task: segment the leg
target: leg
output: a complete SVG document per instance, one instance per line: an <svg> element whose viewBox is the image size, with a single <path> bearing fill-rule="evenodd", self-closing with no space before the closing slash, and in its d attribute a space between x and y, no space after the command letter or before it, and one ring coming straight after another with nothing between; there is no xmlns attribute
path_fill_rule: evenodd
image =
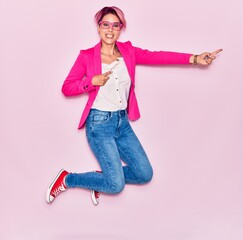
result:
<svg viewBox="0 0 243 240"><path fill-rule="evenodd" d="M118 148L119 153L121 158L128 166L123 167L124 174L126 183L137 184L141 184L149 182L152 178L153 174L153 169L143 148L137 137L131 127L126 116L123 120L119 130L120 133L118 138L116 140Z"/></svg>
<svg viewBox="0 0 243 240"><path fill-rule="evenodd" d="M118 193L122 191L125 185L124 175L119 153L114 136L116 134L117 122L117 115L112 115L108 112L92 111L89 116L86 122L86 131L87 137L89 144L101 167L103 173L92 172L77 174L69 174L66 178L65 182L68 187L78 187L85 188L101 192L110 193Z"/></svg>

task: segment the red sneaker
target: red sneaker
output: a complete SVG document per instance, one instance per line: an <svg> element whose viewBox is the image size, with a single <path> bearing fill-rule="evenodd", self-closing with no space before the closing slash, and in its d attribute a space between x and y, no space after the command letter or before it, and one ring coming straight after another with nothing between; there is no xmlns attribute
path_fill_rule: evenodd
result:
<svg viewBox="0 0 243 240"><path fill-rule="evenodd" d="M54 180L49 187L46 193L46 201L49 203L53 202L53 201L57 195L59 195L61 192L66 191L67 188L64 181L65 177L69 174L66 170L62 169L62 171L61 169L57 175Z"/></svg>
<svg viewBox="0 0 243 240"><path fill-rule="evenodd" d="M91 191L91 198L94 205L97 206L99 203L100 192L92 190ZM103 171L95 171L94 172L100 173Z"/></svg>

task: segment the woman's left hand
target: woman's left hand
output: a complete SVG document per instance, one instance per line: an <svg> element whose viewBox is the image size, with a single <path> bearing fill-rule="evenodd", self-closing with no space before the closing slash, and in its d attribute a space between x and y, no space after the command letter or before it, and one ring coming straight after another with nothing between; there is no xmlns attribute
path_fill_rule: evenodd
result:
<svg viewBox="0 0 243 240"><path fill-rule="evenodd" d="M214 60L216 59L216 55L222 51L223 51L223 49L219 49L217 50L216 50L210 53L211 52L205 52L197 56L196 60L196 64L203 65L210 65L213 61ZM194 56L192 56L192 60L190 62L195 64L193 60Z"/></svg>

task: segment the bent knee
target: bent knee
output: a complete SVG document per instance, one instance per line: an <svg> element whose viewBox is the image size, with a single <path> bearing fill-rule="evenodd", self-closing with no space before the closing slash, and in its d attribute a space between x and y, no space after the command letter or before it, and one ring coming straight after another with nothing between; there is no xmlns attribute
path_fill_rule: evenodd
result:
<svg viewBox="0 0 243 240"><path fill-rule="evenodd" d="M110 193L114 194L118 194L118 193L122 192L125 186L125 180L122 178L117 178L111 182L110 182L109 186L110 184Z"/></svg>
<svg viewBox="0 0 243 240"><path fill-rule="evenodd" d="M150 167L145 170L147 171L143 171L140 177L141 184L142 183L147 183L151 181L153 177L153 171L152 167Z"/></svg>

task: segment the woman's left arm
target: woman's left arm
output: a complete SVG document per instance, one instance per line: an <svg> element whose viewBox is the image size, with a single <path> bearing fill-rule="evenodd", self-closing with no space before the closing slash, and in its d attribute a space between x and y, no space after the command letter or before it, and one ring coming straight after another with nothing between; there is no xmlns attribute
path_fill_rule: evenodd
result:
<svg viewBox="0 0 243 240"><path fill-rule="evenodd" d="M175 52L167 51L151 51L146 49L142 49L137 47L133 47L133 49L135 54L135 58L136 64L154 65L167 64L190 64L190 59L193 55L194 54L184 53Z"/></svg>
<svg viewBox="0 0 243 240"><path fill-rule="evenodd" d="M192 55L189 60L191 64L195 64L195 65L199 64L200 65L208 65L212 63L214 59L215 60L216 59L216 55L222 51L223 51L223 49L220 49L216 50L210 53L211 52L205 52L199 55Z"/></svg>
<svg viewBox="0 0 243 240"><path fill-rule="evenodd" d="M164 64L193 64L208 65L212 63L212 61L216 59L216 55L220 52L223 50L219 49L211 53L209 52L205 52L199 55L195 55L186 53L173 52L167 51L150 51L146 49L142 49L137 47L133 47L135 55L136 64L147 64L151 65Z"/></svg>

